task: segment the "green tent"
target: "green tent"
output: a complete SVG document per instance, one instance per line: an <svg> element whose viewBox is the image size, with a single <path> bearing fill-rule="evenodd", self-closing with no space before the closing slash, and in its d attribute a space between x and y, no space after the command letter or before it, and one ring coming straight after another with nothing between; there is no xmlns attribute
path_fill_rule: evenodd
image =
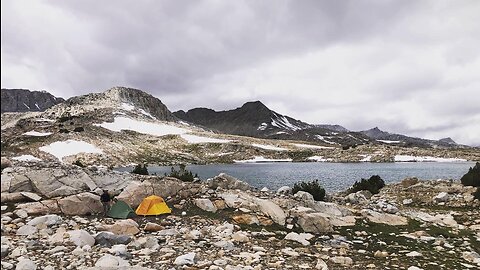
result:
<svg viewBox="0 0 480 270"><path fill-rule="evenodd" d="M109 217L116 218L124 219L129 217L129 215L135 214L134 210L126 203L123 201L118 200L110 209L107 214Z"/></svg>

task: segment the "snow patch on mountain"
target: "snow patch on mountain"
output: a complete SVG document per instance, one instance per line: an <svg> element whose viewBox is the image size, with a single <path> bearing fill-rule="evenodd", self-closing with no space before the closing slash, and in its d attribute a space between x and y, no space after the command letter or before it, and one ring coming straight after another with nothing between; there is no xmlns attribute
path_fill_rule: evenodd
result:
<svg viewBox="0 0 480 270"><path fill-rule="evenodd" d="M28 131L30 132L26 132L22 134L28 136L32 136L39 137L48 136L54 133L48 132L42 132L32 131Z"/></svg>
<svg viewBox="0 0 480 270"><path fill-rule="evenodd" d="M334 149L335 147L322 146L306 144L292 144L295 146L300 148L315 149Z"/></svg>
<svg viewBox="0 0 480 270"><path fill-rule="evenodd" d="M12 157L13 161L14 160L20 161L33 162L41 161L42 160L38 158L31 155L20 155L22 156Z"/></svg>
<svg viewBox="0 0 480 270"><path fill-rule="evenodd" d="M400 141L386 140L377 140L377 141L389 144L398 143L402 142Z"/></svg>
<svg viewBox="0 0 480 270"><path fill-rule="evenodd" d="M160 123L155 123L138 120L126 117L115 117L113 122L106 122L99 124L93 124L101 127L108 129L112 131L119 132L123 130L130 130L145 134L148 134L156 136L173 135L179 135L184 134L188 132L188 130L171 125Z"/></svg>
<svg viewBox="0 0 480 270"><path fill-rule="evenodd" d="M314 136L321 140L325 142L325 143L332 144L337 144L337 143L327 140L321 135L316 135Z"/></svg>
<svg viewBox="0 0 480 270"><path fill-rule="evenodd" d="M64 157L74 155L81 153L86 153L103 154L103 151L95 146L89 143L82 141L70 140L65 141L58 141L48 145L40 147L39 150L50 154L54 156L61 161L62 161Z"/></svg>
<svg viewBox="0 0 480 270"><path fill-rule="evenodd" d="M396 155L394 158L395 162L463 162L467 161L465 159L455 158L443 158L427 156L421 156L401 155Z"/></svg>
<svg viewBox="0 0 480 270"><path fill-rule="evenodd" d="M235 163L257 163L274 162L290 162L293 160L291 159L271 159L265 158L262 156L256 156L252 159L246 160L234 160Z"/></svg>
<svg viewBox="0 0 480 270"><path fill-rule="evenodd" d="M268 150L281 151L285 151L289 149L273 146L269 145L257 144L252 144L252 146L263 149Z"/></svg>
<svg viewBox="0 0 480 270"><path fill-rule="evenodd" d="M256 129L259 130L265 130L267 128L268 124L266 123L261 123L261 125Z"/></svg>

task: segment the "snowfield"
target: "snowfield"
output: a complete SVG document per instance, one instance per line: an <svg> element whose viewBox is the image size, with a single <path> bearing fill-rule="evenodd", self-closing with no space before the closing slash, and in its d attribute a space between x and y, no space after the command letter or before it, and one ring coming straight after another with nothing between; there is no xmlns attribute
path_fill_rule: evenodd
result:
<svg viewBox="0 0 480 270"><path fill-rule="evenodd" d="M103 151L95 146L86 142L82 141L70 140L65 141L58 141L48 145L40 147L39 150L50 154L62 161L64 157L74 155L81 153L86 153L103 154Z"/></svg>
<svg viewBox="0 0 480 270"><path fill-rule="evenodd" d="M110 130L115 132L119 132L123 130L131 130L139 133L152 135L156 136L173 135L179 135L189 143L195 144L196 143L226 143L231 142L230 140L213 138L199 136L195 135L187 134L190 130L162 123L155 123L137 120L126 117L120 116L114 118L114 122L111 123L105 122L101 124L94 124L96 125Z"/></svg>
<svg viewBox="0 0 480 270"><path fill-rule="evenodd" d="M11 159L15 160L20 161L35 162L40 161L42 160L38 158L31 155L22 155L20 156L14 157Z"/></svg>
<svg viewBox="0 0 480 270"><path fill-rule="evenodd" d="M320 146L316 145L302 144L292 144L295 146L300 148L315 149L334 149L335 147Z"/></svg>
<svg viewBox="0 0 480 270"><path fill-rule="evenodd" d="M312 156L307 159L309 160L315 161L318 162L327 162L332 160L330 159L326 159L322 156Z"/></svg>
<svg viewBox="0 0 480 270"><path fill-rule="evenodd" d="M396 143L400 143L400 141L385 140L377 140L377 141L389 144Z"/></svg>
<svg viewBox="0 0 480 270"><path fill-rule="evenodd" d="M40 137L44 136L48 136L54 133L48 132L40 132L34 131L31 131L23 133L23 135L30 136Z"/></svg>
<svg viewBox="0 0 480 270"><path fill-rule="evenodd" d="M252 144L252 146L263 149L268 150L281 151L285 151L289 149L274 146L268 145L256 144Z"/></svg>
<svg viewBox="0 0 480 270"><path fill-rule="evenodd" d="M235 163L257 163L274 162L292 162L292 159L269 159L265 158L262 156L256 156L252 159L246 160L234 160Z"/></svg>
<svg viewBox="0 0 480 270"><path fill-rule="evenodd" d="M468 160L456 158L442 158L427 156L420 156L400 155L396 155L394 159L395 162L463 162Z"/></svg>
<svg viewBox="0 0 480 270"><path fill-rule="evenodd" d="M188 130L171 125L160 123L155 123L137 120L126 117L121 116L119 117L115 117L112 123L105 122L101 124L94 124L112 131L119 132L123 130L130 130L145 134L148 134L156 136L173 135L179 135L184 134L188 132Z"/></svg>

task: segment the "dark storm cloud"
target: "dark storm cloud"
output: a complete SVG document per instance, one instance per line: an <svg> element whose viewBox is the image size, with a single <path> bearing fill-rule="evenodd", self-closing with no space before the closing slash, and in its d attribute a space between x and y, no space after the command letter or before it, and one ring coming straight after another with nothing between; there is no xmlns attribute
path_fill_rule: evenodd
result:
<svg viewBox="0 0 480 270"><path fill-rule="evenodd" d="M339 123L351 128L364 129L375 126L394 127L396 132L411 132L448 123L444 132L459 131L454 118L442 120L447 113L459 119L477 118L480 112L471 105L461 106L462 100L448 91L477 96L479 80L471 73L479 66L478 47L479 26L473 23L480 10L478 1L387 1L166 1L2 1L2 87L16 87L47 90L64 97L102 90L121 85L143 89L162 99L171 109L186 109L199 106L226 109L237 107L246 101L259 99L279 111L312 123ZM458 135L467 142L480 142L480 138ZM390 123L406 123L396 126ZM379 117L370 117L381 112ZM444 136L438 133L427 135Z"/></svg>

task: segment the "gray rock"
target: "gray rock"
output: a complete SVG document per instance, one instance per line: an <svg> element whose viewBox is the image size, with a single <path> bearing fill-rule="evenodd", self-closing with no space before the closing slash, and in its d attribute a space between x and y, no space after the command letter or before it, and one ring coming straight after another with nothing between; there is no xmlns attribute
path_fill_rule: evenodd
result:
<svg viewBox="0 0 480 270"><path fill-rule="evenodd" d="M216 206L208 199L195 199L194 202L196 206L205 211L211 212L215 213L217 210Z"/></svg>
<svg viewBox="0 0 480 270"><path fill-rule="evenodd" d="M9 253L10 249L10 246L7 245L2 243L1 248L1 258L2 258L6 257Z"/></svg>
<svg viewBox="0 0 480 270"><path fill-rule="evenodd" d="M20 192L20 194L30 200L35 201L39 201L43 198L42 197L35 193L29 192Z"/></svg>
<svg viewBox="0 0 480 270"><path fill-rule="evenodd" d="M231 189L233 190L238 189L244 191L251 190L251 186L249 184L229 175L225 174L226 173L222 173L217 176L216 175L213 179L209 179L207 182L208 186L213 189L220 187L224 189Z"/></svg>
<svg viewBox="0 0 480 270"><path fill-rule="evenodd" d="M8 269L13 269L14 265L5 261L2 261L1 264L1 269L5 269L10 270Z"/></svg>
<svg viewBox="0 0 480 270"><path fill-rule="evenodd" d="M435 202L444 202L448 201L449 197L450 197L448 193L446 192L441 192L435 196L434 199Z"/></svg>
<svg viewBox="0 0 480 270"><path fill-rule="evenodd" d="M13 213L18 217L24 219L28 217L28 215L27 211L26 211L22 209L17 209L19 210L15 210Z"/></svg>
<svg viewBox="0 0 480 270"><path fill-rule="evenodd" d="M111 255L109 254L105 254L105 255L98 259L96 263L95 264L96 267L111 268L116 269L119 267L127 267L131 265L127 261L120 257Z"/></svg>
<svg viewBox="0 0 480 270"><path fill-rule="evenodd" d="M353 260L351 258L342 256L333 256L335 257L331 257L330 260L331 262L345 266L349 266L353 265Z"/></svg>
<svg viewBox="0 0 480 270"><path fill-rule="evenodd" d="M196 254L193 252L191 252L184 255L179 256L175 259L174 264L179 266L188 265L194 265L195 263L195 258Z"/></svg>
<svg viewBox="0 0 480 270"><path fill-rule="evenodd" d="M364 217L368 218L371 222L376 223L381 223L396 226L403 225L407 225L409 221L405 217L397 215L384 213L380 213L372 210L365 209L361 211L361 212Z"/></svg>
<svg viewBox="0 0 480 270"><path fill-rule="evenodd" d="M287 186L283 186L281 187L277 190L277 194L291 194L292 190L291 187Z"/></svg>
<svg viewBox="0 0 480 270"><path fill-rule="evenodd" d="M57 214L61 213L61 211L58 205L57 200L45 200L38 202L25 203L17 205L17 207L24 210L30 215L38 215L53 214Z"/></svg>
<svg viewBox="0 0 480 270"><path fill-rule="evenodd" d="M132 241L131 237L127 235L117 235L113 233L109 232L101 232L95 236L95 242L97 245L109 247L116 245L122 244L126 245Z"/></svg>
<svg viewBox="0 0 480 270"><path fill-rule="evenodd" d="M86 245L93 246L95 243L95 238L92 237L87 231L83 230L75 230L73 231L68 231L67 233L69 236L70 241L74 243L77 247L82 247Z"/></svg>
<svg viewBox="0 0 480 270"><path fill-rule="evenodd" d="M306 246L310 245L310 242L307 240L309 240L315 236L309 233L300 233L300 234L293 232L291 232L287 234L284 239L287 240L295 241L302 244L302 245Z"/></svg>
<svg viewBox="0 0 480 270"><path fill-rule="evenodd" d="M51 215L47 215L36 217L31 220L27 223L27 225L36 226L39 224L44 224L48 226L57 225L57 224L61 224L63 221L62 217L61 217L57 215L53 214Z"/></svg>
<svg viewBox="0 0 480 270"><path fill-rule="evenodd" d="M62 212L66 215L83 215L99 213L103 213L103 206L100 200L100 196L89 192L86 192L74 195L63 198L58 201L58 204Z"/></svg>
<svg viewBox="0 0 480 270"><path fill-rule="evenodd" d="M309 232L317 234L334 231L332 225L329 220L325 216L320 213L305 213L298 216L298 225L302 228L304 232Z"/></svg>
<svg viewBox="0 0 480 270"><path fill-rule="evenodd" d="M35 270L37 269L37 265L32 260L25 258L20 258L15 269L18 270Z"/></svg>
<svg viewBox="0 0 480 270"><path fill-rule="evenodd" d="M25 236L31 235L37 233L38 230L37 229L35 226L29 225L28 224L21 227L17 230L16 235L20 235Z"/></svg>

